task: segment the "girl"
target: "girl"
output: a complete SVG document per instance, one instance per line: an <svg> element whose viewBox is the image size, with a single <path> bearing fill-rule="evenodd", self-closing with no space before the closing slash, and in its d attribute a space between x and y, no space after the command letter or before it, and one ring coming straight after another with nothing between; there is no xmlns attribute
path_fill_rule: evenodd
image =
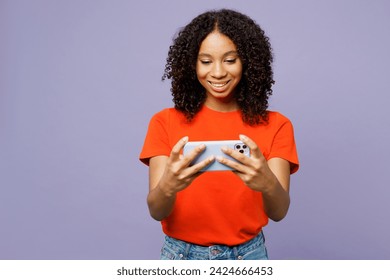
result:
<svg viewBox="0 0 390 280"><path fill-rule="evenodd" d="M268 259L262 229L268 222L268 218L278 222L286 216L290 202L289 191L290 175L298 170L299 166L291 121L280 113L268 111L268 99L272 92L273 76L271 47L268 39L261 28L247 16L235 11L223 9L218 11L210 11L199 15L180 31L169 51L163 79L171 79L174 108L165 109L154 115L150 122L140 160L149 166L149 192L147 201L151 216L162 223L163 230L166 235L160 259ZM251 149L250 158L228 147L223 147L222 152L230 157L209 157L192 166L191 162L207 148L203 143L183 157L182 148L189 141L229 140L238 138ZM221 171L199 172L215 161L231 167L234 171Z"/></svg>

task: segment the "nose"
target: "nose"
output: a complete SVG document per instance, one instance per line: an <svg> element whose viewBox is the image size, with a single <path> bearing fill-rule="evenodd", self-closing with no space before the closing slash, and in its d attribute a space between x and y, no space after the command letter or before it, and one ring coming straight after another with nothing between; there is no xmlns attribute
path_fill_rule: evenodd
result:
<svg viewBox="0 0 390 280"><path fill-rule="evenodd" d="M224 78L222 77L226 76L227 72L224 67L222 63L214 63L213 66L211 73L211 76L215 78Z"/></svg>

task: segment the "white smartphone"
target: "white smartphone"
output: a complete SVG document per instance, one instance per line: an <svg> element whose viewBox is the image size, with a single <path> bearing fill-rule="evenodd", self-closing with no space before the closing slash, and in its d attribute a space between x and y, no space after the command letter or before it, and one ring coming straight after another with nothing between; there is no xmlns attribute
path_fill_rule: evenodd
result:
<svg viewBox="0 0 390 280"><path fill-rule="evenodd" d="M183 149L183 154L186 155L190 151L200 144L205 144L206 146L205 150L191 163L191 165L195 164L213 155L214 157L221 156L226 157L232 160L236 161L235 159L225 154L221 151L221 147L225 146L234 149L247 156L250 157L250 150L248 146L239 140L222 140L220 141L195 141L186 143ZM202 171L218 171L233 170L231 168L215 160L215 161L201 170Z"/></svg>

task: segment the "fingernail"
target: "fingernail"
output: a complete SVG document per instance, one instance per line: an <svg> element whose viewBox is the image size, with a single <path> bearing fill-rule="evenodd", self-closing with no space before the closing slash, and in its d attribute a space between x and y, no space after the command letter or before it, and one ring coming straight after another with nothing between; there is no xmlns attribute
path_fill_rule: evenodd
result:
<svg viewBox="0 0 390 280"><path fill-rule="evenodd" d="M188 136L186 136L182 138L182 141L186 143L187 143L188 139L189 139Z"/></svg>
<svg viewBox="0 0 390 280"><path fill-rule="evenodd" d="M244 135L242 134L239 135L240 140L244 141L245 140L248 138Z"/></svg>

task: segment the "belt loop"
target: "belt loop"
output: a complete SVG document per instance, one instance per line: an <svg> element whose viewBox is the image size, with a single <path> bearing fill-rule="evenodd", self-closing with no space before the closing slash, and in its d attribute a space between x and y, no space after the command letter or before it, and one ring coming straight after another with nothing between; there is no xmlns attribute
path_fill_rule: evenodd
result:
<svg viewBox="0 0 390 280"><path fill-rule="evenodd" d="M237 247L239 246L235 246L231 249L233 249L234 258L235 260L239 259L239 255Z"/></svg>
<svg viewBox="0 0 390 280"><path fill-rule="evenodd" d="M183 243L185 244L184 258L187 259L189 254L189 252L191 248L192 244L188 242Z"/></svg>

